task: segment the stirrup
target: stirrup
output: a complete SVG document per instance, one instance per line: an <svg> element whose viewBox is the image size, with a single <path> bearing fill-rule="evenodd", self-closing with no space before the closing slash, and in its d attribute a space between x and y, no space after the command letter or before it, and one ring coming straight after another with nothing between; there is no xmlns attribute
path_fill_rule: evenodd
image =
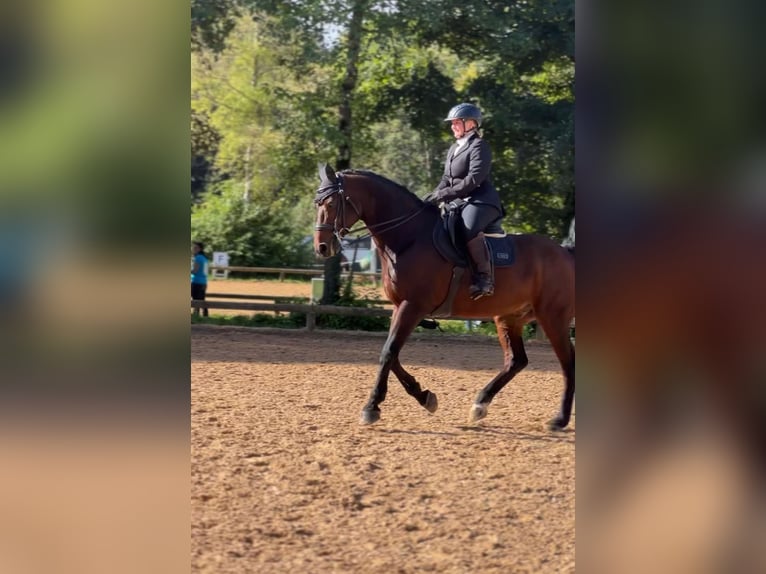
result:
<svg viewBox="0 0 766 574"><path fill-rule="evenodd" d="M480 285L472 284L469 289L469 295L472 300L476 300L482 297L487 296L492 296L494 293L494 286L491 284Z"/></svg>

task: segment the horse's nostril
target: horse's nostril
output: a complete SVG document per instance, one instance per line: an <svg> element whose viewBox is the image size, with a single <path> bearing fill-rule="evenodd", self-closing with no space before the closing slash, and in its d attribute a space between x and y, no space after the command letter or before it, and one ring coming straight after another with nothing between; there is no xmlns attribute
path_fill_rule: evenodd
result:
<svg viewBox="0 0 766 574"><path fill-rule="evenodd" d="M323 256L327 254L328 248L327 244L325 243L320 243L318 247L318 250L319 254Z"/></svg>

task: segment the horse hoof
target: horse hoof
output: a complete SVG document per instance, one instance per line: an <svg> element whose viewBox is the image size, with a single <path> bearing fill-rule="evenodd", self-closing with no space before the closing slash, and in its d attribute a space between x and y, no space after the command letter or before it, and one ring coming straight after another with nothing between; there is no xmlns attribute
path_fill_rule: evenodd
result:
<svg viewBox="0 0 766 574"><path fill-rule="evenodd" d="M476 403L472 405L469 416L469 422L473 423L479 421L487 416L487 405Z"/></svg>
<svg viewBox="0 0 766 574"><path fill-rule="evenodd" d="M561 431L567 426L568 422L563 420L559 417L557 417L548 422L548 429L552 431Z"/></svg>
<svg viewBox="0 0 766 574"><path fill-rule="evenodd" d="M437 397L434 393L430 391L426 391L427 395L425 402L424 407L429 413L435 413L438 407L438 402Z"/></svg>
<svg viewBox="0 0 766 574"><path fill-rule="evenodd" d="M361 414L360 423L363 425L370 425L376 423L380 418L380 410L372 410L364 409Z"/></svg>

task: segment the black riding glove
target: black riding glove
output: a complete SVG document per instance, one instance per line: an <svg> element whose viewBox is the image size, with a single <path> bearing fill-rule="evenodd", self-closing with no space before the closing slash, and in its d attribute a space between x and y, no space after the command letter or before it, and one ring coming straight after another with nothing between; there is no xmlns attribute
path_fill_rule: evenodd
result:
<svg viewBox="0 0 766 574"><path fill-rule="evenodd" d="M441 201L438 196L438 192L434 191L425 196L423 199L424 202L436 205Z"/></svg>
<svg viewBox="0 0 766 574"><path fill-rule="evenodd" d="M423 201L437 205L442 202L446 202L457 197L452 193L451 188L447 187L437 189L425 197Z"/></svg>

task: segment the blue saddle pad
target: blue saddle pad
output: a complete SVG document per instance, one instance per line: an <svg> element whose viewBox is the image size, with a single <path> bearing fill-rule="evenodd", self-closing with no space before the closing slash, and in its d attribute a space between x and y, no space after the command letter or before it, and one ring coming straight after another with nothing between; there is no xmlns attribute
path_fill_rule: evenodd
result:
<svg viewBox="0 0 766 574"><path fill-rule="evenodd" d="M515 261L515 248L513 236L509 235L505 235L501 237L486 236L487 243L492 257L493 263L495 267L504 267L511 266Z"/></svg>

